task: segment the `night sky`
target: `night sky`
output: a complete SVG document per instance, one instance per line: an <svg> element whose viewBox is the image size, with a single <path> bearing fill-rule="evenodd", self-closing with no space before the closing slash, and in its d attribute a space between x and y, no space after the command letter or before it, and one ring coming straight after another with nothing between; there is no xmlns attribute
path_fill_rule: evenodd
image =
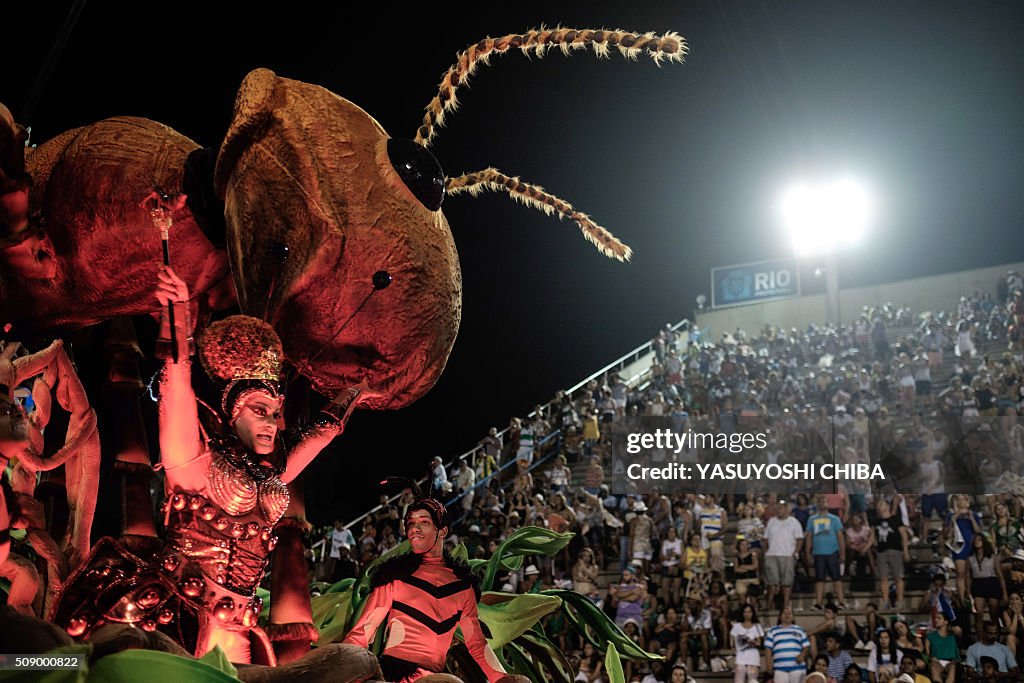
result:
<svg viewBox="0 0 1024 683"><path fill-rule="evenodd" d="M271 13L250 3L134 3L87 3L30 116L21 115L69 8L66 3L20 3L4 9L5 55L0 97L41 142L64 130L114 115L139 115L162 121L204 145L218 145L229 121L234 93L246 72L262 65L284 76L322 85L366 109L393 136L412 137L439 78L461 49L478 39L548 25L681 33L692 50L684 64L666 64L554 52L542 60L511 53L480 69L432 149L449 176L494 165L565 198L633 247L636 256L628 265L607 260L582 238L575 227L516 204L503 195L449 197L443 206L461 255L464 283L463 324L445 375L420 403L394 414L356 414L335 450L316 464L308 503L315 522L366 507L380 474L420 474L432 455L449 456L470 448L490 425L500 426L649 338L660 326L691 315L696 295L707 292L710 267L789 256L775 206L789 180L846 174L860 179L876 199L875 219L863 244L842 256L842 287L1024 259L1020 230L1024 217L1024 5L1017 2L674 2L424 3L416 8L371 2L359 14L310 2L279 3Z"/></svg>

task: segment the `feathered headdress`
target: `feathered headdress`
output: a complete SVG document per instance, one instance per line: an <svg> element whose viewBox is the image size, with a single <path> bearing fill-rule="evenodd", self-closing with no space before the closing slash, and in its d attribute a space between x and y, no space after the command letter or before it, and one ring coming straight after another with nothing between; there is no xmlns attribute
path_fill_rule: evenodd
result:
<svg viewBox="0 0 1024 683"><path fill-rule="evenodd" d="M212 324L205 331L199 345L199 357L209 377L228 383L222 393L221 410L233 422L244 397L253 392L264 391L276 398L280 398L280 374L284 354L281 341L271 325L259 319L243 315L234 315Z"/></svg>

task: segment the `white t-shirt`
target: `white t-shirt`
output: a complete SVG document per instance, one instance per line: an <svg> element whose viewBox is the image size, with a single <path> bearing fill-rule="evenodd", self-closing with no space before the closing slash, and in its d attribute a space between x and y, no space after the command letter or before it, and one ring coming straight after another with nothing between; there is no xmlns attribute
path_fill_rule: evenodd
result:
<svg viewBox="0 0 1024 683"><path fill-rule="evenodd" d="M662 541L660 550L661 564L664 566L678 566L680 562L680 558L682 554L682 541L678 538L673 541L668 540ZM671 551L671 559L669 559L669 552L666 551Z"/></svg>
<svg viewBox="0 0 1024 683"><path fill-rule="evenodd" d="M765 530L765 539L768 543L768 549L765 556L793 556L797 549L797 542L803 538L804 533L799 521L791 515L784 520L774 516L769 520Z"/></svg>
<svg viewBox="0 0 1024 683"><path fill-rule="evenodd" d="M753 641L756 638L763 638L765 634L763 627L756 623L749 628L745 628L741 622L735 622L729 634L736 640L736 651L735 662L737 666L760 666L761 660L760 651Z"/></svg>
<svg viewBox="0 0 1024 683"><path fill-rule="evenodd" d="M342 530L336 530L332 531L331 539L332 543L331 546L330 557L337 559L340 558L340 545L345 544L351 547L356 544L352 532L348 529L343 528Z"/></svg>

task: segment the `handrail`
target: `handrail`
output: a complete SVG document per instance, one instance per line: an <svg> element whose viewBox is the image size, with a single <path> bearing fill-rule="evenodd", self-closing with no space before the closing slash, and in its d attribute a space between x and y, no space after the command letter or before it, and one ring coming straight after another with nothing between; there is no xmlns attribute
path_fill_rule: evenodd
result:
<svg viewBox="0 0 1024 683"><path fill-rule="evenodd" d="M630 362L634 362L644 355L652 352L652 342L648 341L622 356L563 392L571 398L591 381L601 377L614 368L620 369ZM482 450L482 446L478 444L469 450L454 458L445 467L447 473L453 466L463 460L470 459L471 466L475 466L476 455ZM381 509L382 505L378 504L365 513L346 524L344 528L351 528L365 520ZM675 332L691 324L688 318L684 318L674 325L668 326L671 331ZM504 437L511 427L505 427L496 435L504 444ZM388 506L398 500L400 493L387 498ZM423 477L415 482L421 487L427 485L427 478ZM549 401L541 406L542 411L547 411L554 401ZM527 419L536 417L536 410L526 414ZM640 377L632 377L628 383L634 382ZM497 472L503 471L503 466Z"/></svg>
<svg viewBox="0 0 1024 683"><path fill-rule="evenodd" d="M475 494L479 489L487 490L486 485L497 476L511 467L517 465L517 460L512 458L497 470L480 482L474 485L472 490ZM539 466L551 460L559 455L555 448L549 453L541 458L536 458L534 462L527 468L526 472L532 472L540 467ZM556 429L544 437L537 444L538 448L546 444L561 434L561 429ZM467 492L462 492L446 504L446 507L451 507L464 497ZM452 521L453 527L463 521L467 515L464 511L461 515ZM509 488L507 485L502 488Z"/></svg>

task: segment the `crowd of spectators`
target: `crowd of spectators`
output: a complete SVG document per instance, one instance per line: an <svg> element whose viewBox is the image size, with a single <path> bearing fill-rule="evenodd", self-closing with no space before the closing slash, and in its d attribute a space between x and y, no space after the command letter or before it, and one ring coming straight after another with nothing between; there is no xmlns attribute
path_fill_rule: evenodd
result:
<svg viewBox="0 0 1024 683"><path fill-rule="evenodd" d="M569 586L593 599L639 646L664 657L664 662L624 662L628 681L683 681L706 670L732 670L734 680L948 683L958 680L1023 680L1017 662L1024 651L1024 542L1022 536L1024 451L1022 345L1015 328L1024 315L1018 275L1009 274L1004 304L984 295L963 296L953 311L916 315L889 305L864 310L851 325L785 330L768 326L754 336L737 329L712 343L694 330L661 330L652 342L653 362L639 382L613 374L535 410L528 418L514 418L503 435L491 429L473 458L446 470L439 458L431 465L434 488L448 497L455 522L449 546L464 545L470 558L488 559L508 535L525 524L576 533L563 554L528 558L521 570L499 576L503 591L524 592ZM852 481L826 493L815 492L813 482L751 485L741 492L610 495L612 420L664 417L675 430L768 433L767 448L743 456L780 463L883 463L887 480L874 488ZM351 576L401 539L401 510L413 495L407 490L399 501L382 503L354 534L339 522L327 534L329 551L317 578L328 582ZM569 656L581 681L606 681L602 655L576 636L559 614L544 622L548 634ZM683 452L682 458L716 454Z"/></svg>

